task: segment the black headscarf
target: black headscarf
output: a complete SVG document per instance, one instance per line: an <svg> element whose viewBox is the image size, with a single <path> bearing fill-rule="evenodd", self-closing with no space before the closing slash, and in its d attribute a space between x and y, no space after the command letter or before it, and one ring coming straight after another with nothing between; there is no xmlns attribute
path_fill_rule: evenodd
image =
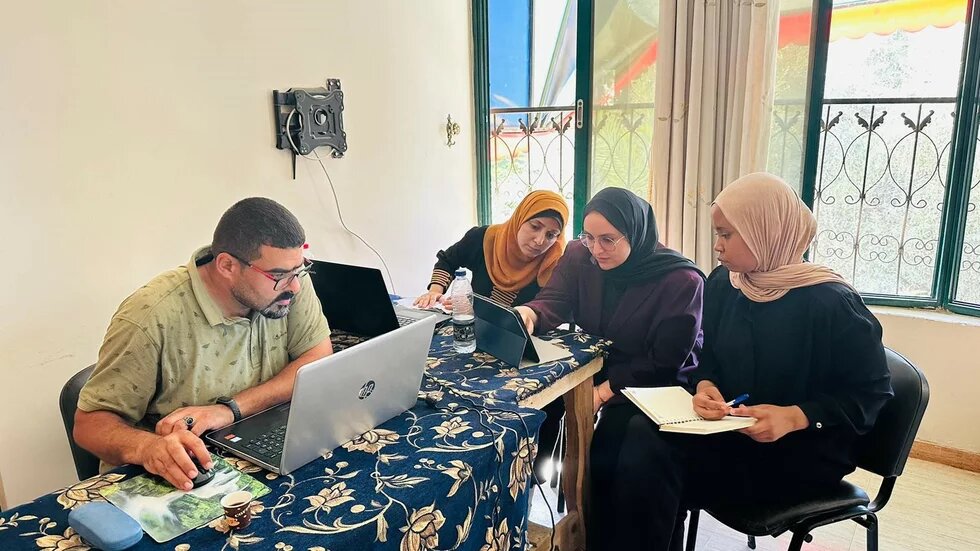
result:
<svg viewBox="0 0 980 551"><path fill-rule="evenodd" d="M630 283L645 282L674 270L686 268L695 270L704 279L704 274L693 262L681 254L660 244L656 220L651 205L629 190L609 187L599 191L586 205L584 213L596 212L602 215L609 223L626 236L631 248L630 255L622 265L603 272L604 279L623 287Z"/></svg>

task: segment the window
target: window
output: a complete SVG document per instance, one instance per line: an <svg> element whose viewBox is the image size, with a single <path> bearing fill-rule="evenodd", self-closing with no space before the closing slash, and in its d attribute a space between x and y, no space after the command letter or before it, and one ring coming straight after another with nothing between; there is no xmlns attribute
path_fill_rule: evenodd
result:
<svg viewBox="0 0 980 551"><path fill-rule="evenodd" d="M976 55L962 56L967 38L967 2L963 0L834 0L827 50L824 97L820 111L820 141L806 153L816 156L817 170L809 189L819 230L810 257L839 271L872 303L902 305L941 306L964 312L980 312L980 217L976 213L978 176L973 169L978 150L975 131L970 140L957 139L967 129L976 129L975 98L967 78L977 64ZM967 108L958 113L958 101Z"/></svg>
<svg viewBox="0 0 980 551"><path fill-rule="evenodd" d="M818 233L809 255L848 277L870 303L944 308L980 316L980 144L980 4L957 0L781 0L774 100L767 170L783 177L811 204L818 221ZM593 193L605 186L625 187L649 197L654 89L659 36L659 0L473 0L478 73L489 75L476 87L484 128L478 130L480 160L480 222L503 221L525 194L534 189L553 189L569 199L574 217ZM583 99L585 118L576 120L576 96Z"/></svg>
<svg viewBox="0 0 980 551"><path fill-rule="evenodd" d="M779 5L778 38L774 80L774 103L770 126L770 134L767 170L781 177L799 192L802 192L802 180L805 155L804 140L806 124L806 111L807 85L810 77L809 66L813 17L813 2L806 0L782 0Z"/></svg>
<svg viewBox="0 0 980 551"><path fill-rule="evenodd" d="M481 224L504 221L527 192L538 189L556 190L568 200L575 223L566 226L571 236L581 231L579 212L593 193L607 186L627 187L643 197L649 197L651 148L654 118L653 101L659 1L605 0L474 0L474 25L478 122L487 126L477 130L480 170L478 199ZM480 81L481 62L486 64L486 81ZM484 89L489 97L478 97ZM577 95L584 99L576 106Z"/></svg>
<svg viewBox="0 0 980 551"><path fill-rule="evenodd" d="M660 1L595 0L594 5L593 50L591 71L592 81L591 162L590 195L606 187L619 187L628 189L645 199L650 197L652 145L654 122L654 98L657 56L660 36L659 19Z"/></svg>
<svg viewBox="0 0 980 551"><path fill-rule="evenodd" d="M489 160L489 213L481 213L481 223L497 223L506 220L526 194L532 190L545 189L558 192L573 206L575 135L574 127L575 67L576 51L575 30L576 2L572 0L487 0L487 39L489 86L488 148Z"/></svg>

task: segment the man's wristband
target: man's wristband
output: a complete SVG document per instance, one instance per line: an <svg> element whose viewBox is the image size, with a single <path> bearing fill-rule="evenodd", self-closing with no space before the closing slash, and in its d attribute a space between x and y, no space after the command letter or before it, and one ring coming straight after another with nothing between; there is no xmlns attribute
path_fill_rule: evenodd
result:
<svg viewBox="0 0 980 551"><path fill-rule="evenodd" d="M227 406L232 412L234 418L234 422L241 420L242 416L240 409L237 403L233 398L225 396L217 398L216 403Z"/></svg>

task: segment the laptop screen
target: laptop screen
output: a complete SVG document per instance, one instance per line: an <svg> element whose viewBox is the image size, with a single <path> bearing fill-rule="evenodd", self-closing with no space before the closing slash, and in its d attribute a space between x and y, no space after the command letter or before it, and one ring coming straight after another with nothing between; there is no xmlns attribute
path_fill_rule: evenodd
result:
<svg viewBox="0 0 980 551"><path fill-rule="evenodd" d="M323 313L332 328L368 337L374 337L398 328L398 322L380 270L373 268L313 260L311 280L315 291L321 303Z"/></svg>

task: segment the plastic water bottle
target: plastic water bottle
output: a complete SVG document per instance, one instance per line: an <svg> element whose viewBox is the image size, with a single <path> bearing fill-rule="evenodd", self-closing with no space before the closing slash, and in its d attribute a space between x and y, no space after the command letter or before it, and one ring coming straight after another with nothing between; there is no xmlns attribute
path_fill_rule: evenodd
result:
<svg viewBox="0 0 980 551"><path fill-rule="evenodd" d="M464 353L472 353L476 350L475 320L473 306L473 293L471 285L466 276L465 270L459 269L455 272L455 277L451 286L451 293L453 313L452 319L455 352Z"/></svg>

